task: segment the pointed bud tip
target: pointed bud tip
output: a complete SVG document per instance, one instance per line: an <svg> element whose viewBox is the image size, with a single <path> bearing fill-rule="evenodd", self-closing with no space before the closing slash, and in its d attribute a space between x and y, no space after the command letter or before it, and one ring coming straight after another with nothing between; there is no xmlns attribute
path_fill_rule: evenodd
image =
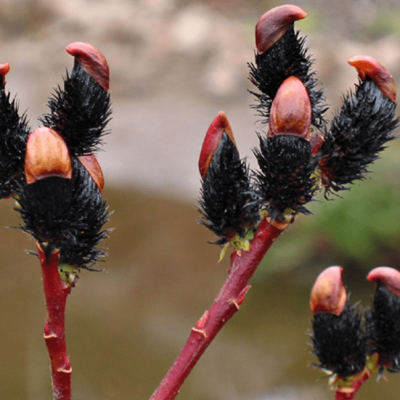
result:
<svg viewBox="0 0 400 400"><path fill-rule="evenodd" d="M217 116L213 121L207 131L202 147L199 160L199 172L203 180L205 176L212 158L222 138L224 131L236 146L236 143L234 138L232 129L226 115L223 111L220 111Z"/></svg>
<svg viewBox="0 0 400 400"><path fill-rule="evenodd" d="M0 74L1 76L5 76L9 71L10 69L10 65L7 63L3 63L1 64L0 65Z"/></svg>
<svg viewBox="0 0 400 400"><path fill-rule="evenodd" d="M314 315L318 313L330 313L338 316L343 312L347 299L346 291L342 282L342 268L338 266L333 266L324 270L317 278L311 292L310 305L311 310Z"/></svg>
<svg viewBox="0 0 400 400"><path fill-rule="evenodd" d="M369 272L367 276L367 280L373 282L380 283L388 290L399 297L400 297L400 271L390 267L377 267Z"/></svg>
<svg viewBox="0 0 400 400"><path fill-rule="evenodd" d="M91 153L78 157L79 160L91 176L96 185L101 193L104 187L105 179L104 181L104 176L100 165L96 157Z"/></svg>
<svg viewBox="0 0 400 400"><path fill-rule="evenodd" d="M25 163L24 167L25 171L25 176L27 184L31 184L39 180L52 176L56 176L68 179L72 179L72 164L67 145L62 137L54 130L46 127L42 127L36 129L29 134L26 146Z"/></svg>
<svg viewBox="0 0 400 400"><path fill-rule="evenodd" d="M311 101L307 90L302 81L296 77L292 76L284 81L280 87L272 103L269 122L269 136L284 135L289 135L298 136L307 139L309 138L312 115Z"/></svg>
<svg viewBox="0 0 400 400"><path fill-rule="evenodd" d="M66 47L66 51L76 59L79 62L81 66L85 71L95 82L101 86L107 91L109 90L109 67L107 61L105 57L101 52L91 45L87 43L83 42L75 42L70 44Z"/></svg>
<svg viewBox="0 0 400 400"><path fill-rule="evenodd" d="M355 67L361 79L365 81L366 75L373 80L383 94L391 100L396 103L396 86L393 77L387 69L380 64L377 60L372 57L365 55L358 55L349 60L348 62L351 66Z"/></svg>
<svg viewBox="0 0 400 400"><path fill-rule="evenodd" d="M2 63L4 64L0 64L0 81L3 86L5 83L5 75L9 72L10 68L10 65L7 63Z"/></svg>
<svg viewBox="0 0 400 400"><path fill-rule="evenodd" d="M294 5L283 5L274 8L265 13L258 22L256 26L256 45L258 54L262 54L266 51L284 35L290 27L293 22L299 20L304 19L307 15L307 13L299 7Z"/></svg>

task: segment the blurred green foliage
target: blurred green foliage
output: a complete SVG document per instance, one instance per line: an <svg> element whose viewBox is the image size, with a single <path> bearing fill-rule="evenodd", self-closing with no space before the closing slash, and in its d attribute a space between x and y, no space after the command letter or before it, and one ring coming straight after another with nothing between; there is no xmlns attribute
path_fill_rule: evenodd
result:
<svg viewBox="0 0 400 400"><path fill-rule="evenodd" d="M307 18L301 19L303 20L296 21L296 30L300 30L307 35L310 34L320 33L323 29L327 22L325 15L315 9L307 10Z"/></svg>
<svg viewBox="0 0 400 400"><path fill-rule="evenodd" d="M377 13L375 18L371 22L369 26L369 30L372 36L376 37L390 35L400 36L400 11L391 10L387 10L383 9Z"/></svg>

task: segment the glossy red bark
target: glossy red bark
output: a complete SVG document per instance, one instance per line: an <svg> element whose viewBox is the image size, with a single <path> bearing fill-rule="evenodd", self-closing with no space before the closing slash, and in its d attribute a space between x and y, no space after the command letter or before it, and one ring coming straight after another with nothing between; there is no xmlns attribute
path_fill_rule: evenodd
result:
<svg viewBox="0 0 400 400"><path fill-rule="evenodd" d="M251 243L250 251L238 250L234 251L231 256L231 264L224 284L210 309L206 311L194 326L186 343L175 362L153 395L150 400L171 400L175 398L185 380L201 356L224 325L237 311L250 287L248 283L268 249L280 234L287 226L287 224L270 223L263 219Z"/></svg>
<svg viewBox="0 0 400 400"><path fill-rule="evenodd" d="M53 396L53 400L71 400L71 375L72 371L66 348L65 329L65 309L67 296L70 293L71 287L60 279L58 269L59 251L53 251L46 260L45 254L39 244L37 244L38 253L42 271L44 291L46 304L47 314L45 322L44 337L50 359L52 379Z"/></svg>

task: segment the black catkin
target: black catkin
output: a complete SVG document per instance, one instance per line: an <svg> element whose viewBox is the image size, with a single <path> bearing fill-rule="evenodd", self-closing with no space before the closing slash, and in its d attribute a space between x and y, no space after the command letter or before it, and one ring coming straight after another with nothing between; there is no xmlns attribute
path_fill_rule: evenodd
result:
<svg viewBox="0 0 400 400"><path fill-rule="evenodd" d="M18 106L15 98L11 100L10 93L6 93L4 85L0 85L0 199L11 196L24 181L24 163L26 144L27 138L30 130L25 113L21 117L18 112Z"/></svg>
<svg viewBox="0 0 400 400"><path fill-rule="evenodd" d="M55 248L60 249L60 263L64 263L79 267L85 267L106 254L96 247L102 239L107 236L107 231L101 230L108 217L107 208L96 185L90 175L77 159L73 157L73 176L71 180L59 177L51 177L45 178L23 187L19 194L19 206L16 210L20 212L24 223L21 229L33 236L48 254Z"/></svg>
<svg viewBox="0 0 400 400"><path fill-rule="evenodd" d="M313 331L310 336L312 340L313 352L320 361L316 366L325 370L331 371L341 377L344 378L354 375L360 372L364 369L366 361L366 340L363 329L361 316L355 312L355 307L350 305L348 300L344 309L340 316L328 313L319 313L314 316L313 323Z"/></svg>
<svg viewBox="0 0 400 400"><path fill-rule="evenodd" d="M316 180L312 175L316 168L318 163L318 158L311 156L311 146L308 140L296 136L286 135L282 135L271 137L263 137L259 135L260 145L260 149L255 149L254 153L259 164L260 170L254 172L256 183L256 192L260 201L266 207L269 214L274 219L284 213L286 209L290 209L294 211L307 214L308 210L303 206L311 200L318 187Z"/></svg>
<svg viewBox="0 0 400 400"><path fill-rule="evenodd" d="M321 128L325 121L323 116L328 107L324 104L323 90L316 89L318 81L315 77L315 72L312 71L313 59L307 54L308 50L305 46L305 38L301 38L299 32L294 32L294 23L284 35L266 51L261 54L256 54L255 65L249 62L250 74L249 79L262 93L251 92L257 99L260 102L254 107L263 119L263 123L268 123L270 108L273 100L279 88L285 80L291 76L295 76L301 80L307 89L309 94L312 106L312 124L318 128Z"/></svg>
<svg viewBox="0 0 400 400"><path fill-rule="evenodd" d="M321 148L321 164L320 168L327 188L336 191L348 189L347 185L364 178L368 171L366 167L380 157L378 153L384 149L386 143L394 138L392 132L398 127L398 121L395 117L396 104L382 93L374 82L368 77L358 85L354 94L350 92L345 98L341 109L332 120L330 131L325 133L325 141Z"/></svg>
<svg viewBox="0 0 400 400"><path fill-rule="evenodd" d="M390 372L400 372L400 298L386 289L382 284L378 284L376 290L372 309L366 315L368 343L368 349L370 354L379 353L379 364Z"/></svg>
<svg viewBox="0 0 400 400"><path fill-rule="evenodd" d="M254 200L254 194L250 188L249 172L245 162L240 159L238 151L235 145L225 132L224 133L218 147L210 163L209 167L202 183L200 203L200 211L203 217L201 222L222 239L217 243L222 244L237 233L243 238L247 229L255 225L259 221L258 207Z"/></svg>
<svg viewBox="0 0 400 400"><path fill-rule="evenodd" d="M111 118L111 102L109 93L101 86L90 77L80 65L76 60L70 77L68 71L64 80L64 88L58 87L53 96L49 99L48 106L51 112L41 117L40 121L44 126L52 128L61 134L65 140L72 154L79 156L88 153L92 153L98 149L102 142L102 137L107 133L106 126Z"/></svg>

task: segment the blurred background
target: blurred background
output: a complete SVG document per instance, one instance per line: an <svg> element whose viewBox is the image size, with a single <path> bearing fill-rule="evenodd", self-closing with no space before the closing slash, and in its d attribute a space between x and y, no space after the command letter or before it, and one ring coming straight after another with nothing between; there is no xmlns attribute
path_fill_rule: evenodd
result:
<svg viewBox="0 0 400 400"><path fill-rule="evenodd" d="M257 144L255 132L262 130L253 110L247 63L254 60L254 26L261 15L281 1L218 0L0 0L0 62L11 63L6 86L18 98L21 111L26 110L33 129L39 116L46 111L46 101L74 61L63 49L73 41L87 41L104 53L110 65L113 118L103 151L98 155L107 181L104 194L113 213L107 226L114 229L106 243L110 256L98 267L105 272L83 272L67 303L67 345L73 369L73 400L148 399L174 361L195 322L211 304L226 276L228 257L218 266L219 248L206 243L216 238L198 223L197 201L200 184L197 162L206 129L221 108L229 118L242 156L246 156L252 168L256 168L252 151ZM344 267L344 279L354 303L359 300L364 308L369 306L374 287L364 279L369 270L381 264L398 268L400 235L399 143L395 140L374 165L370 176L339 197L327 202L322 196L310 206L313 216L301 216L273 246L251 282L253 286L239 312L217 337L185 383L178 398L194 400L322 400L334 398L323 372L309 365L317 360L310 353L308 333L312 323L308 303L311 286L321 270L335 263ZM51 398L48 356L42 336L45 311L39 263L23 250L34 250L34 242L19 230L1 229L0 234L1 268L0 299L0 398L10 400L46 400ZM342 97L357 81L356 71L346 63L353 56L366 53L378 59L400 81L400 0L325 0L293 1L309 14L295 25L305 34L315 60L315 69L331 106L328 118L339 108ZM391 374L388 382L371 380L360 390L360 399L395 399L400 389L400 377ZM19 226L18 214L12 211L12 199L0 201L1 226Z"/></svg>

